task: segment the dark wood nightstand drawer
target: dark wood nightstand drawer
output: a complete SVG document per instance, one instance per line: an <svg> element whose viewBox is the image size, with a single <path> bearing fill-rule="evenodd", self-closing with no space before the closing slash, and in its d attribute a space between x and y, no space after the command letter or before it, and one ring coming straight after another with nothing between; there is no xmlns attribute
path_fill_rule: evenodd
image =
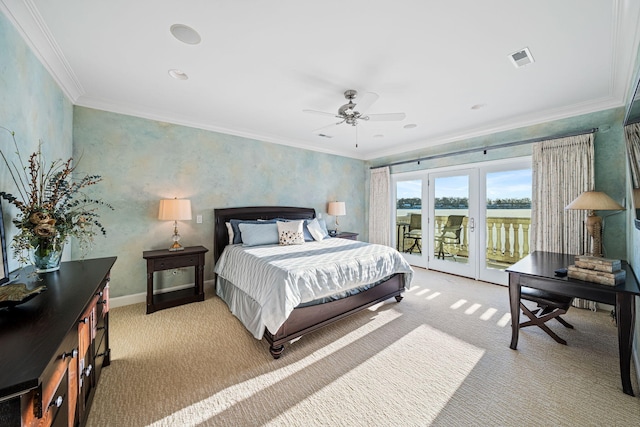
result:
<svg viewBox="0 0 640 427"><path fill-rule="evenodd" d="M153 267L155 271L186 267L190 267L197 263L198 257L195 255L189 255L187 256L176 256L172 258L167 258L155 260L153 262Z"/></svg>

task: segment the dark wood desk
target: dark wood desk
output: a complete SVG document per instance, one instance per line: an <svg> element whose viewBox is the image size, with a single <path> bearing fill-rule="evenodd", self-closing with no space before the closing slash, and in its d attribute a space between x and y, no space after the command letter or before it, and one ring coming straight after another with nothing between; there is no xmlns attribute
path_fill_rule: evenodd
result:
<svg viewBox="0 0 640 427"><path fill-rule="evenodd" d="M555 276L554 270L574 264L574 255L536 251L521 260L506 270L509 274L509 289L512 325L512 336L510 348L516 350L519 332L519 326L521 286L544 290L560 294L608 304L615 305L618 331L619 361L623 392L634 397L631 381L630 365L635 321L635 296L640 294L637 280L634 273L628 263L623 261L623 267L626 271L626 282L615 286L609 286L562 277Z"/></svg>

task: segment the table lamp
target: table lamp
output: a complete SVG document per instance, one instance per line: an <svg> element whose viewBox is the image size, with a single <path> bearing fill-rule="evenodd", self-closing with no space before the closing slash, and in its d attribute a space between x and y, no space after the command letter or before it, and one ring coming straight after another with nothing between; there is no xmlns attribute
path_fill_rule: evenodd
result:
<svg viewBox="0 0 640 427"><path fill-rule="evenodd" d="M588 233L592 240L592 255L600 257L603 256L602 251L602 218L594 213L597 210L622 210L626 209L603 192L593 191L586 191L579 196L564 208L568 210L587 210L588 212L585 222Z"/></svg>
<svg viewBox="0 0 640 427"><path fill-rule="evenodd" d="M173 198L175 199L164 199L160 201L158 219L163 220L174 220L174 226L173 243L169 249L169 251L179 251L185 249L178 243L181 237L178 233L177 225L177 221L181 220L191 220L192 218L190 200Z"/></svg>
<svg viewBox="0 0 640 427"><path fill-rule="evenodd" d="M346 215L346 209L345 202L340 202L336 201L334 202L329 202L327 212L330 216L331 215L335 216L335 234L339 233L338 232L338 227L339 223L337 217Z"/></svg>

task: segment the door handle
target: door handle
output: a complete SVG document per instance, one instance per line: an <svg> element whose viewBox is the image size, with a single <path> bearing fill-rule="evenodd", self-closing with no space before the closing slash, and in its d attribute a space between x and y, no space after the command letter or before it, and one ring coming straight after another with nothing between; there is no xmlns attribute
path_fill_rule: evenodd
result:
<svg viewBox="0 0 640 427"><path fill-rule="evenodd" d="M474 218L469 218L469 228L471 232L473 232L475 228L475 223Z"/></svg>

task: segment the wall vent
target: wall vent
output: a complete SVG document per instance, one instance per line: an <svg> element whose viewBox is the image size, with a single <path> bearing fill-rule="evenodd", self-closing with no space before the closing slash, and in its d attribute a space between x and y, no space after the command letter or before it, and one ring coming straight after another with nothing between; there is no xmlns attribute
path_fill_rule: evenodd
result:
<svg viewBox="0 0 640 427"><path fill-rule="evenodd" d="M321 133L319 133L318 136L325 138L332 138L332 136Z"/></svg>
<svg viewBox="0 0 640 427"><path fill-rule="evenodd" d="M534 59L531 54L528 48L525 48L520 50L509 55L509 58L515 67L519 68L534 62Z"/></svg>

